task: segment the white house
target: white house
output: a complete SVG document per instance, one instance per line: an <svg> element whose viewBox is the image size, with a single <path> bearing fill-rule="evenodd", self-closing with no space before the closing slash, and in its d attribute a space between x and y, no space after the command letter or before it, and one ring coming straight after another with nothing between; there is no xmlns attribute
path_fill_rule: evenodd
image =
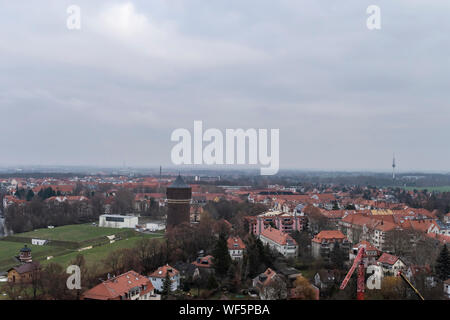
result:
<svg viewBox="0 0 450 320"><path fill-rule="evenodd" d="M158 269L148 276L154 288L160 292L163 291L164 280L166 279L166 275L168 274L171 282L172 283L171 287L171 291L174 291L178 289L180 285L180 275L179 271L172 267L167 264L166 265L158 268Z"/></svg>
<svg viewBox="0 0 450 320"><path fill-rule="evenodd" d="M288 234L276 229L269 226L261 233L259 237L261 241L264 245L268 245L270 248L275 250L287 257L296 257L298 250L298 246L294 239Z"/></svg>
<svg viewBox="0 0 450 320"><path fill-rule="evenodd" d="M238 237L237 236L235 237L229 237L227 241L228 250L232 260L239 260L243 258L244 251L246 247L242 240Z"/></svg>
<svg viewBox="0 0 450 320"><path fill-rule="evenodd" d="M382 267L383 273L385 275L388 273L395 276L400 271L402 271L406 269L406 264L398 257L387 253L383 253L377 261L377 264Z"/></svg>
<svg viewBox="0 0 450 320"><path fill-rule="evenodd" d="M131 215L119 215L105 214L99 216L99 225L100 227L121 228L135 228L138 223L138 217Z"/></svg>
<svg viewBox="0 0 450 320"><path fill-rule="evenodd" d="M448 299L449 297L450 299L450 278L448 279L444 282L444 292Z"/></svg>

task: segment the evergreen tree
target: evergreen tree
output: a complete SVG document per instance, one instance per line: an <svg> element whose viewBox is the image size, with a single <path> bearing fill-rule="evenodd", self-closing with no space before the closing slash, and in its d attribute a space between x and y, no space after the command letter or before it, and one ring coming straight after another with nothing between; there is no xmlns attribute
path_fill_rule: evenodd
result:
<svg viewBox="0 0 450 320"><path fill-rule="evenodd" d="M229 254L228 249L226 235L223 233L221 233L218 240L217 240L215 248L213 252L214 261L214 267L217 273L221 276L227 275L226 274L228 269L231 263L231 258Z"/></svg>
<svg viewBox="0 0 450 320"><path fill-rule="evenodd" d="M339 206L337 201L335 201L333 202L333 206L332 210L339 210Z"/></svg>
<svg viewBox="0 0 450 320"><path fill-rule="evenodd" d="M26 195L26 199L27 201L31 201L33 199L34 195L34 193L32 189L29 189Z"/></svg>
<svg viewBox="0 0 450 320"><path fill-rule="evenodd" d="M333 267L340 270L344 268L344 263L347 259L347 256L345 251L341 248L340 244L336 241L332 250L330 254L330 261Z"/></svg>
<svg viewBox="0 0 450 320"><path fill-rule="evenodd" d="M215 289L218 287L218 284L216 279L213 273L211 273L208 278L207 284L207 288L210 290Z"/></svg>
<svg viewBox="0 0 450 320"><path fill-rule="evenodd" d="M163 298L167 298L171 291L171 287L172 285L170 277L169 272L166 272L166 275L164 280L163 281L163 285L162 292Z"/></svg>
<svg viewBox="0 0 450 320"><path fill-rule="evenodd" d="M437 259L435 268L436 274L438 278L444 281L450 278L450 258L447 246L445 243Z"/></svg>

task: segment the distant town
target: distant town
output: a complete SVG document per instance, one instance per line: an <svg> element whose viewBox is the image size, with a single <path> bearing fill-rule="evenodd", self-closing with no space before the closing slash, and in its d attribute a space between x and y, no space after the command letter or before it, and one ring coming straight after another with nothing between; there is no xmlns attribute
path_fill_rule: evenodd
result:
<svg viewBox="0 0 450 320"><path fill-rule="evenodd" d="M166 171L162 167L146 172L121 168L114 171L88 172L69 170L6 170L0 173L1 210L0 215L0 300L42 299L46 300L308 300L364 299L368 300L425 299L442 300L450 298L450 257L447 248L450 238L450 175L443 173L396 173L394 161L392 173L314 172L285 171L273 176L260 176L250 171ZM67 285L71 273L67 271L70 266L78 268L80 284Z"/></svg>

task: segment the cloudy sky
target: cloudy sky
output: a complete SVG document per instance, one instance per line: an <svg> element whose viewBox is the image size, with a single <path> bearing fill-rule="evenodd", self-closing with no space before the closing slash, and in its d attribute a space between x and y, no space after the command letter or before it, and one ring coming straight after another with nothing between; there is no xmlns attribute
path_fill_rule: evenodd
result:
<svg viewBox="0 0 450 320"><path fill-rule="evenodd" d="M321 169L325 170L356 169L389 170L394 151L400 170L450 170L450 65L449 20L450 2L434 0L344 1L326 0L230 0L60 1L37 0L33 1L1 1L0 8L0 108L2 119L0 129L1 165L85 165L108 166L148 166L169 165L171 148L170 133L177 128L193 129L193 120L202 120L205 128L280 128L280 168ZM67 7L76 3L81 9L81 30L69 30L66 25ZM368 30L366 8L374 3L381 8L381 30Z"/></svg>

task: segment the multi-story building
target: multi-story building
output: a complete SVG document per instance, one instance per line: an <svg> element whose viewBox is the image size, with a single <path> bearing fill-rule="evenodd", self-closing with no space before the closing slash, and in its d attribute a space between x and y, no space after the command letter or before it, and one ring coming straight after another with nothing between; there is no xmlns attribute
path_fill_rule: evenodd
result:
<svg viewBox="0 0 450 320"><path fill-rule="evenodd" d="M373 245L369 242L364 240L359 243L355 245L353 245L350 251L349 256L349 261L353 261L356 257L360 248L364 246L365 252L365 256L363 257L363 261L366 268L369 265L376 264L377 260L382 253L380 250L379 250Z"/></svg>
<svg viewBox="0 0 450 320"><path fill-rule="evenodd" d="M299 213L296 211L288 213L280 211L269 211L265 213L257 216L253 216L245 217L249 225L249 232L257 236L259 236L269 225L280 230L287 233L290 233L294 231L302 231L307 221L307 217L303 213Z"/></svg>
<svg viewBox="0 0 450 320"><path fill-rule="evenodd" d="M263 230L263 231L259 236L259 238L264 245L268 245L270 248L275 250L287 257L296 257L298 252L298 246L295 240L288 234L270 226Z"/></svg>
<svg viewBox="0 0 450 320"><path fill-rule="evenodd" d="M158 269L148 276L152 284L157 291L163 291L164 283L168 273L171 283L171 291L174 291L178 289L180 285L180 275L179 271L172 267L167 264L166 265L158 268Z"/></svg>
<svg viewBox="0 0 450 320"><path fill-rule="evenodd" d="M82 295L82 299L87 300L160 300L160 296L154 293L154 288L150 280L146 277L139 274L134 271L129 271L121 275L114 277L102 282L102 283L87 291Z"/></svg>
<svg viewBox="0 0 450 320"><path fill-rule="evenodd" d="M232 260L241 260L243 257L246 246L245 245L240 237L235 236L233 237L229 237L227 241L228 250Z"/></svg>
<svg viewBox="0 0 450 320"><path fill-rule="evenodd" d="M322 258L325 260L329 260L330 254L334 248L337 242L340 247L344 252L348 252L350 248L350 243L345 235L341 231L337 230L323 230L313 238L311 243L312 249L312 255L316 258Z"/></svg>

